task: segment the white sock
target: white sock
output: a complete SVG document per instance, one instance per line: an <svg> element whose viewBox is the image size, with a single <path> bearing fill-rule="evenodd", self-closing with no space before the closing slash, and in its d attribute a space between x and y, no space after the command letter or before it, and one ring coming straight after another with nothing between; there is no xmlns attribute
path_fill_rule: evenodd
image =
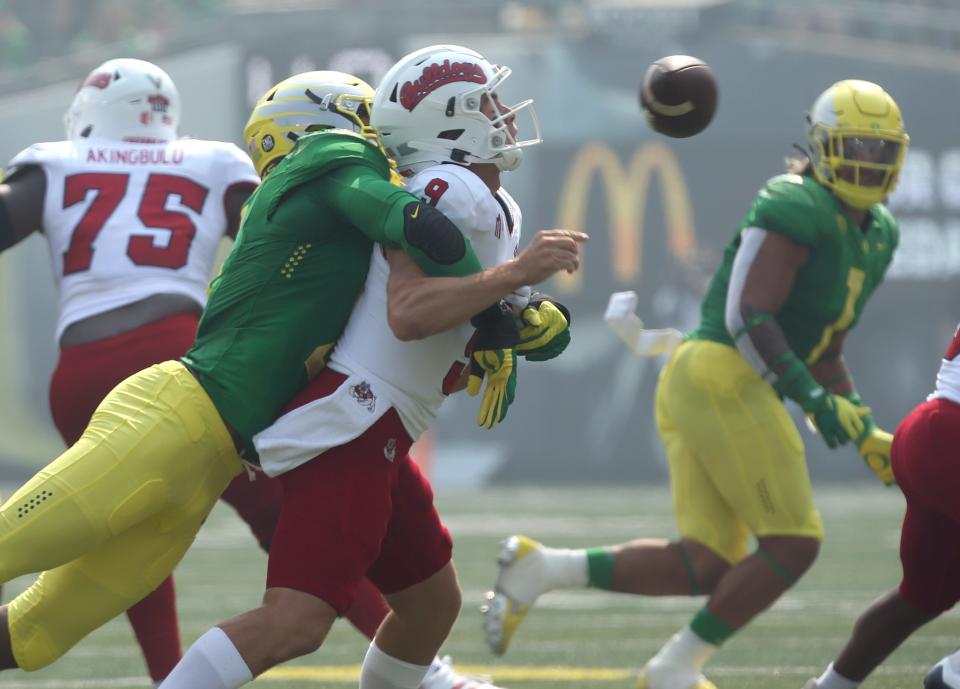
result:
<svg viewBox="0 0 960 689"><path fill-rule="evenodd" d="M826 670L817 680L817 689L856 689L859 684L858 682L848 679L837 672L834 668L833 663L830 663Z"/></svg>
<svg viewBox="0 0 960 689"><path fill-rule="evenodd" d="M194 643L164 681L160 684L160 689L236 689L251 681L253 677L248 667L229 637L219 627L213 627Z"/></svg>
<svg viewBox="0 0 960 689"><path fill-rule="evenodd" d="M689 668L699 673L709 658L717 651L718 647L703 640L687 625L666 643L657 654L656 659L666 665Z"/></svg>
<svg viewBox="0 0 960 689"><path fill-rule="evenodd" d="M371 642L363 662L360 678L359 689L418 689L431 666L415 665L390 656L379 649L375 642Z"/></svg>
<svg viewBox="0 0 960 689"><path fill-rule="evenodd" d="M545 567L544 578L550 589L559 588L579 588L586 587L588 583L588 564L586 550L582 549L558 549L544 547Z"/></svg>

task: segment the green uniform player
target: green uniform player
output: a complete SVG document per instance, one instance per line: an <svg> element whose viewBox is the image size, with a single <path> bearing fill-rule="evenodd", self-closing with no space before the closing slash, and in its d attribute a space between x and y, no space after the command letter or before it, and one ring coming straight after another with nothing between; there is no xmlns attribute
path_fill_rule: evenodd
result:
<svg viewBox="0 0 960 689"><path fill-rule="evenodd" d="M365 280L373 243L406 250L429 276L458 276L480 271L480 265L462 234L431 238L426 233L451 228L438 212L390 181L390 167L383 153L370 142L350 132L324 132L304 135L251 196L235 245L220 274L213 282L196 341L182 361L194 372L224 418L243 443L247 461L256 461L250 438L271 423L281 408L307 380L308 369L315 371L342 332Z"/></svg>
<svg viewBox="0 0 960 689"><path fill-rule="evenodd" d="M693 339L709 340L734 347L736 334L728 331L726 317L732 270L741 241L741 232L747 228L760 228L780 234L809 249L810 257L797 272L793 286L780 310L773 316L797 358L809 366L819 360L835 336L855 326L869 297L881 281L898 242L897 223L885 206L878 204L871 208L864 227L858 227L836 197L809 175L787 174L770 179L759 193L748 214L724 253L722 264L714 276L703 302L701 324L689 337Z"/></svg>
<svg viewBox="0 0 960 689"><path fill-rule="evenodd" d="M154 590L172 571L227 483L242 470L239 453L250 447L250 436L268 425L306 379L305 363L319 346L321 354L339 336L364 281L373 241L405 249L425 273L447 277L479 272L480 265L459 229L441 214L391 182L391 166L367 127L359 133L335 130L303 135L250 199L235 247L213 286L195 344L181 362L167 362L138 373L117 386L101 404L80 440L25 484L0 509L0 583L28 573L47 570L36 583L0 611L0 668L37 669L57 659L80 639ZM330 97L322 110L353 113L363 102Z"/></svg>
<svg viewBox="0 0 960 689"><path fill-rule="evenodd" d="M655 401L656 424L667 454L679 540L640 540L618 546L558 552L520 535L509 540L501 557L502 569L487 612L487 637L495 650L503 650L529 605L545 590L579 584L644 595L709 595L706 606L648 662L641 675L638 689L714 689L701 667L725 640L776 600L814 561L824 531L813 500L802 440L782 400L789 397L805 410L830 448L853 441L882 481L892 481L889 463L890 434L878 430L856 394L842 355L843 341L886 272L899 238L895 220L881 203L894 189L908 143L896 102L876 84L844 80L824 92L814 104L808 136L809 156L793 173L776 177L765 184L730 244L703 300L701 324L675 351L660 374ZM746 552L751 534L759 546L753 554Z"/></svg>

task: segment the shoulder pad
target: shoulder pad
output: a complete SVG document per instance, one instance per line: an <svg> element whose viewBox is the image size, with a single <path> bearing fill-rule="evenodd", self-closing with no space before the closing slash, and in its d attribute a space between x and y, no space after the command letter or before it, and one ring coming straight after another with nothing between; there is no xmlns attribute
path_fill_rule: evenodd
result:
<svg viewBox="0 0 960 689"><path fill-rule="evenodd" d="M60 141L58 142L50 142L36 143L18 153L8 164L6 168L6 176L10 176L17 168L32 165L42 166L64 158L71 154L75 147L72 141Z"/></svg>
<svg viewBox="0 0 960 689"><path fill-rule="evenodd" d="M836 214L840 211L829 192L811 178L792 173L771 178L759 192L745 222L745 226L751 226L783 234L800 243L812 246L816 244L821 231L826 231L836 223Z"/></svg>
<svg viewBox="0 0 960 689"><path fill-rule="evenodd" d="M476 230L481 230L487 225L493 226L495 221L484 222L485 217L489 215L489 202L496 203L488 189L473 172L456 165L437 165L422 170L407 181L406 189L440 211L452 221L463 234L469 235Z"/></svg>
<svg viewBox="0 0 960 689"><path fill-rule="evenodd" d="M351 131L334 129L309 134L298 139L292 151L278 164L264 181L264 185L272 188L274 196L267 210L267 218L271 215L286 193L301 185L347 164L365 164L372 168L386 180L391 179L389 162L379 149L367 140Z"/></svg>

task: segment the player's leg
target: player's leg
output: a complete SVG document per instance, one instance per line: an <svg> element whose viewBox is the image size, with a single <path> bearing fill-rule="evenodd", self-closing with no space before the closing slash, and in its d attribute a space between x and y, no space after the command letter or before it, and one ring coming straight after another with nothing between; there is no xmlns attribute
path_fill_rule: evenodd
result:
<svg viewBox="0 0 960 689"><path fill-rule="evenodd" d="M133 376L113 391L99 408L81 440L22 487L0 511L0 580L44 569L53 570L106 544L109 540L154 517L172 504L181 504L203 490L212 490L203 477L225 464L233 476L241 468L230 436L209 399L183 366L171 362ZM51 653L63 652L45 641L50 630L28 628L32 607L26 593L12 602L8 611L13 650L20 666L30 670L52 660ZM126 601L128 606L143 596L149 589ZM149 561L138 563L144 570L153 564ZM227 483L216 485L216 496Z"/></svg>
<svg viewBox="0 0 960 689"><path fill-rule="evenodd" d="M448 531L442 524L433 503L433 493L429 483L409 455L396 458L397 473L392 492L392 517L377 560L369 569L369 577L384 594L391 608L367 654L361 676L361 689L415 689L423 683L423 687L441 686L455 675L451 667L437 660L436 655L457 618L461 605L460 587L451 560L452 544ZM459 678L464 688L476 686L471 681Z"/></svg>
<svg viewBox="0 0 960 689"><path fill-rule="evenodd" d="M956 491L960 489L960 479L953 468L956 448L960 448L960 407L944 400L934 400L920 405L905 418L895 435L891 458L897 481L908 503L901 532L900 553L903 575L899 588L889 592L876 601L858 618L851 636L835 660L810 687L824 689L847 689L858 685L891 653L917 629L954 605L960 597L960 509L955 500ZM941 665L940 673L951 672L950 664Z"/></svg>
<svg viewBox="0 0 960 689"><path fill-rule="evenodd" d="M81 557L55 569L44 572L35 583L9 605L10 633L18 668L34 670L53 662L89 633L142 599L166 579L187 550L222 489L238 469L237 462L224 456L220 460L201 464L194 469L181 470L175 478L180 481L191 481L190 489L171 499L163 509L116 535Z"/></svg>
<svg viewBox="0 0 960 689"><path fill-rule="evenodd" d="M790 587L812 563L818 551L823 529L814 505L801 440L793 422L775 394L731 348L707 342L691 344L691 356L675 378L677 395L670 406L677 426L724 501L758 538L758 550L742 560L724 552L721 543L711 543L710 531L702 524L692 527L677 519L681 535L709 544L734 564L717 582L706 605L689 624L688 647L675 654L678 659L707 657ZM661 653L673 651L669 644Z"/></svg>
<svg viewBox="0 0 960 689"><path fill-rule="evenodd" d="M50 382L49 401L54 424L68 447L79 439L98 405L115 386L131 375L154 364L175 359L187 351L195 336L198 320L197 314L189 312L170 316L121 334L91 343L61 349L58 363ZM173 580L172 576L126 612L144 656L151 679L158 683L179 660L181 651Z"/></svg>
<svg viewBox="0 0 960 689"><path fill-rule="evenodd" d="M391 410L356 440L330 450L279 477L283 487L283 506L270 551L266 594L261 606L221 624L194 644L162 685L166 689L221 689L237 687L279 663L315 650L321 644L334 620L351 606L355 589L377 557L390 521L396 466L385 459L383 449L388 438L395 438L399 451L405 452L410 443L396 413ZM330 382L334 390L344 376L324 370L310 388L321 389ZM203 669L209 666L226 669L222 676L211 675Z"/></svg>
<svg viewBox="0 0 960 689"><path fill-rule="evenodd" d="M667 402L671 388L676 355L664 369L657 387L657 423L670 463L672 487L677 520L697 537L670 541L663 539L639 539L621 545L576 549L552 549L519 535L506 541L499 557L500 570L495 591L490 593L484 609L486 639L494 653L501 654L505 651L516 629L537 597L548 590L587 586L620 592L647 595L700 595L709 593L722 574L745 553L746 529L716 490L674 423Z"/></svg>

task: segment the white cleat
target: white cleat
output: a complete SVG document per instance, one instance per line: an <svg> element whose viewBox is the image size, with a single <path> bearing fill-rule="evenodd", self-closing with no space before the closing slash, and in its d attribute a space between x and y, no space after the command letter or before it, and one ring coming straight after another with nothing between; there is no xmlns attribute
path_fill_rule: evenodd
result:
<svg viewBox="0 0 960 689"><path fill-rule="evenodd" d="M817 678L812 678L807 681L803 687L803 689L818 689L819 685L818 684Z"/></svg>
<svg viewBox="0 0 960 689"><path fill-rule="evenodd" d="M924 679L924 689L960 689L960 654L955 653L945 657L938 662L927 674Z"/></svg>
<svg viewBox="0 0 960 689"><path fill-rule="evenodd" d="M490 683L490 678L470 677L459 674L454 670L450 656L444 656L440 661L439 666L432 668L420 685L420 689L502 689Z"/></svg>
<svg viewBox="0 0 960 689"><path fill-rule="evenodd" d="M715 685L702 674L689 668L665 665L655 657L642 670L636 684L636 689L718 689Z"/></svg>
<svg viewBox="0 0 960 689"><path fill-rule="evenodd" d="M545 565L542 545L526 536L514 535L503 542L497 559L499 571L494 591L486 593L486 602L481 608L484 618L485 638L492 652L498 656L505 653L515 632L539 595L544 592L542 587Z"/></svg>

